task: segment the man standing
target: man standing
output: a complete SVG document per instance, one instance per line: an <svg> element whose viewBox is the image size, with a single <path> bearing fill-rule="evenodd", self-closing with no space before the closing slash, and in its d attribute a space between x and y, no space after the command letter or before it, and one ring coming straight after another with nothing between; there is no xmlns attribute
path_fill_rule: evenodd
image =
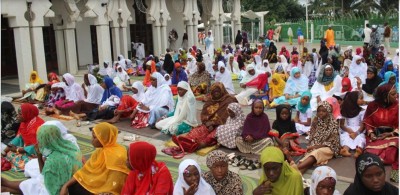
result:
<svg viewBox="0 0 400 195"><path fill-rule="evenodd" d="M367 23L364 29L364 38L363 43L364 41L364 45L368 47L371 37L371 33L372 31L369 24Z"/></svg>
<svg viewBox="0 0 400 195"><path fill-rule="evenodd" d="M386 50L389 51L390 48L390 41L391 35L391 31L390 27L386 21L384 24L385 29L384 30L384 42ZM390 54L389 52L387 53Z"/></svg>
<svg viewBox="0 0 400 195"><path fill-rule="evenodd" d="M380 44L380 36L377 30L377 25L372 25L372 32L370 36L370 41L369 46L371 49L371 53L374 57L375 55L378 51Z"/></svg>
<svg viewBox="0 0 400 195"><path fill-rule="evenodd" d="M332 25L329 25L328 28L325 33L325 37L327 44L328 47L333 46L335 46L334 36L334 32L332 28Z"/></svg>

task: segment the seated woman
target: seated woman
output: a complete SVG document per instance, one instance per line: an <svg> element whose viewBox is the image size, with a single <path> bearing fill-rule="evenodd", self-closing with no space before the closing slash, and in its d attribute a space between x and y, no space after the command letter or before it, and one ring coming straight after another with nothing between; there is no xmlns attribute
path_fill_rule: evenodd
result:
<svg viewBox="0 0 400 195"><path fill-rule="evenodd" d="M58 82L53 84L52 83L50 91L48 95L47 100L45 100L44 105L46 113L47 114L51 114L47 112L49 108L53 108L54 107L56 102L61 100L65 100L66 96L65 93L64 88L66 88L66 84L63 82ZM53 109L49 109L51 110Z"/></svg>
<svg viewBox="0 0 400 195"><path fill-rule="evenodd" d="M171 90L169 86L165 84L165 80L163 76L158 72L154 72L151 77L151 82L152 86L146 91L144 100L138 104L136 108L132 113L130 117L132 120L132 124L133 128L142 128L150 125L151 128L155 128L155 124L161 117L166 115L174 109L174 103L172 94Z"/></svg>
<svg viewBox="0 0 400 195"><path fill-rule="evenodd" d="M229 94L235 94L235 90L232 82L231 73L225 68L225 64L221 61L219 61L218 64L218 71L216 72L215 81L215 82L219 82L223 83L225 87Z"/></svg>
<svg viewBox="0 0 400 195"><path fill-rule="evenodd" d="M156 128L161 130L165 134L178 135L189 132L193 128L198 126L197 115L196 104L196 100L193 93L190 88L189 84L185 81L181 81L178 85L178 100L174 111L170 117L161 120L156 123Z"/></svg>
<svg viewBox="0 0 400 195"><path fill-rule="evenodd" d="M264 112L264 103L260 100L255 100L252 106L252 111L247 116L244 122L243 130L240 136L236 137L236 144L240 152L247 153L260 154L265 147L274 145L274 141L270 138L268 134L271 128L268 117Z"/></svg>
<svg viewBox="0 0 400 195"><path fill-rule="evenodd" d="M243 194L243 185L240 176L236 173L229 171L228 166L228 158L226 153L220 150L214 150L208 154L206 160L206 164L210 171L204 173L203 176L205 181L211 185L216 194L220 195L224 194L241 195Z"/></svg>
<svg viewBox="0 0 400 195"><path fill-rule="evenodd" d="M93 127L92 136L92 144L96 149L92 154L90 158L81 169L78 170L69 181L64 184L60 192L60 195L73 194L78 194L83 195L105 193L120 194L130 170L128 169L126 164L127 160L127 152L125 148L117 143L118 129L114 126L108 123L102 123L97 124Z"/></svg>
<svg viewBox="0 0 400 195"><path fill-rule="evenodd" d="M351 81L352 85L353 88L357 88L357 81L361 84L365 84L366 76L367 78L367 70L368 68L367 64L362 62L362 60L363 58L357 55L355 55L349 68L349 73L348 77Z"/></svg>
<svg viewBox="0 0 400 195"><path fill-rule="evenodd" d="M269 48L267 56L267 60L272 63L276 63L277 61L277 49L274 43L275 42L271 42Z"/></svg>
<svg viewBox="0 0 400 195"><path fill-rule="evenodd" d="M232 80L242 79L241 78L241 72L239 68L238 63L235 59L234 55L230 54L232 55L229 55L229 57L228 61L227 66L226 66L229 71L230 71Z"/></svg>
<svg viewBox="0 0 400 195"><path fill-rule="evenodd" d="M21 122L19 127L17 136L9 142L8 146L4 149L4 154L6 154L6 159L12 164L11 170L16 172L23 171L26 163L36 155L35 151L34 146L37 142L36 134L38 129L44 122L39 116L39 111L37 107L31 104L25 103L27 104L22 104L17 113L18 113L17 118Z"/></svg>
<svg viewBox="0 0 400 195"><path fill-rule="evenodd" d="M321 101L325 101L327 97L331 97L336 93L342 92L341 91L341 83L342 79L334 70L332 66L333 65L326 64L321 67L321 70L317 78L317 82L315 82L310 91L313 95L313 97L311 100L311 107L314 112L317 108L317 104Z"/></svg>
<svg viewBox="0 0 400 195"><path fill-rule="evenodd" d="M285 87L286 83L278 73L274 73L273 72L271 81L269 83L268 88L269 86L268 102L265 103L268 103L264 105L266 105L273 101L274 99L279 97L285 94L283 94Z"/></svg>
<svg viewBox="0 0 400 195"><path fill-rule="evenodd" d="M312 97L312 95L310 91L306 91L301 94L301 98L298 102L296 108L297 112L294 121L296 123L296 127L297 133L301 135L304 134L308 134L309 130L310 130L311 124L312 115L313 113L311 108L310 101Z"/></svg>
<svg viewBox="0 0 400 195"><path fill-rule="evenodd" d="M331 167L325 166L321 166L316 168L313 172L311 176L311 183L310 187L306 187L304 190L304 195L321 195L325 194L330 195L340 195L339 191L335 189L337 181L336 172Z"/></svg>
<svg viewBox="0 0 400 195"><path fill-rule="evenodd" d="M189 78L189 83L194 94L196 96L203 94L207 94L208 92L208 88L210 84L210 73L206 71L206 68L204 62L198 62L197 65L197 72L196 72L192 75Z"/></svg>
<svg viewBox="0 0 400 195"><path fill-rule="evenodd" d="M362 90L364 94L364 99L369 102L372 101L373 101L373 94L375 90L379 85L382 81L382 80L377 74L377 68L375 67L370 66L367 70L367 76L365 84L362 84Z"/></svg>
<svg viewBox="0 0 400 195"><path fill-rule="evenodd" d="M375 195L382 194L391 195L395 195L399 194L399 189L390 183L385 181L386 176L384 164L381 159L377 155L366 153L359 156L356 160L355 166L356 172L355 178L353 183L348 187L344 193L344 195L362 194L369 195ZM370 179L373 178L373 181Z"/></svg>
<svg viewBox="0 0 400 195"><path fill-rule="evenodd" d="M310 142L307 148L307 152L298 165L298 168L302 174L304 173L315 164L320 165L325 164L331 159L339 154L340 147L339 128L337 121L333 118L332 113L332 108L328 102L323 101L318 104L317 115L314 119L311 126L310 131Z"/></svg>
<svg viewBox="0 0 400 195"><path fill-rule="evenodd" d="M308 78L301 74L299 68L296 67L292 69L291 74L289 78L286 83L286 85L284 91L284 95L278 98L275 98L273 102L269 105L266 106L272 108L273 108L280 104L288 104L292 106L296 105L297 103L300 99L300 94L303 92L308 90Z"/></svg>
<svg viewBox="0 0 400 195"><path fill-rule="evenodd" d="M236 102L236 99L228 93L222 83L217 82L212 85L210 94L211 96L204 104L200 115L200 119L202 123L202 125L192 129L189 133L184 135L180 135L194 140L198 146L197 150L204 147L212 146L218 143L215 138L216 130L219 126L225 124L229 116L227 108L231 103ZM173 136L173 141L176 142L176 141Z"/></svg>
<svg viewBox="0 0 400 195"><path fill-rule="evenodd" d="M45 96L44 92L44 88L40 88L38 87L43 87L42 84L44 84L43 80L39 77L37 72L36 71L32 71L30 75L29 83L26 83L25 86L25 90L22 90L22 96L24 96L20 98L16 101L31 101L33 102L37 100L38 101L43 101Z"/></svg>
<svg viewBox="0 0 400 195"><path fill-rule="evenodd" d="M211 185L206 182L203 178L201 173L201 169L197 162L191 159L186 159L179 164L178 173L178 178L175 184L173 192L174 195L184 195L188 194L199 195L215 195L215 193Z"/></svg>
<svg viewBox="0 0 400 195"><path fill-rule="evenodd" d="M386 84L377 88L375 95L375 100L369 104L365 113L364 118L364 124L366 129L367 139L366 143L365 152L371 153L377 155L382 159L384 164L392 165L393 173L398 172L398 156L399 152L398 148L399 144L398 137L399 121L398 123L399 113L398 109L399 105L397 99L397 92L393 85Z"/></svg>
<svg viewBox="0 0 400 195"><path fill-rule="evenodd" d="M181 64L182 63L176 62L175 61L174 68L171 78L171 89L173 94L176 95L177 93L177 84L181 81L188 81L187 75Z"/></svg>
<svg viewBox="0 0 400 195"><path fill-rule="evenodd" d="M395 89L399 92L399 86L397 80L396 82L396 77L395 73L394 73L390 71L389 71L385 73L385 77L383 82L380 82L382 83L378 85L380 86L386 84L388 84L393 85Z"/></svg>
<svg viewBox="0 0 400 195"><path fill-rule="evenodd" d="M127 163L131 170L128 176L122 189L121 194L126 195L135 194L139 195L150 194L156 194L173 195L173 182L172 177L168 168L164 162L158 162L155 160L157 152L155 146L149 143L139 141L141 142L134 142L129 145L128 153L129 157Z"/></svg>
<svg viewBox="0 0 400 195"><path fill-rule="evenodd" d="M288 72L287 74L286 70L288 66L289 66L286 58L284 55L279 55L277 63L275 64L273 73L275 73L281 76L281 78L285 80L286 82L287 78Z"/></svg>
<svg viewBox="0 0 400 195"><path fill-rule="evenodd" d="M155 72L156 72L156 63L152 60L151 59L147 61L145 65L146 69L145 70L145 76L143 81L143 85L147 87L150 87L151 85L151 74ZM167 71L168 73L168 70Z"/></svg>
<svg viewBox="0 0 400 195"><path fill-rule="evenodd" d="M250 103L254 101L256 99L261 99L265 105L269 103L269 91L268 78L270 75L271 74L267 72L259 74L255 79L254 79L246 84L247 87L255 87L259 90L250 96L250 101L247 102Z"/></svg>
<svg viewBox="0 0 400 195"><path fill-rule="evenodd" d="M268 194L277 195L290 194L303 195L303 186L302 177L299 171L294 168L286 161L283 153L280 149L276 147L271 146L264 149L261 154L260 159L262 166L263 171L258 183L259 186L253 190L253 195L261 195Z"/></svg>
<svg viewBox="0 0 400 195"><path fill-rule="evenodd" d="M343 156L351 156L350 150L356 150L356 153L354 155L355 158L362 154L364 148L366 143L364 132L364 126L363 121L365 110L361 107L364 103L363 97L363 93L358 91L354 91L352 92L348 92L345 97L341 106L341 114L343 118L340 121L341 134L340 135L340 143L342 147L339 153Z"/></svg>
<svg viewBox="0 0 400 195"><path fill-rule="evenodd" d="M288 73L290 73L292 69L297 67L297 69L298 67L303 75L303 67L302 63L299 59L299 58L298 54L294 54L296 55L292 55L292 59L290 63L288 65L286 71ZM290 76L289 74L288 76Z"/></svg>
<svg viewBox="0 0 400 195"><path fill-rule="evenodd" d="M121 66L122 65L118 65L117 68L116 76L114 77L113 81L120 90L125 91L127 90L127 87L125 86L129 85L130 87L131 83L130 78L128 74Z"/></svg>
<svg viewBox="0 0 400 195"><path fill-rule="evenodd" d="M40 127L37 136L38 144L34 145L39 162L39 169L41 174L35 175L37 176L23 181L12 182L2 178L2 191L8 191L13 193L30 194L49 194L54 195L59 194L62 187L76 171L82 167L82 155L79 149L72 143L64 139L61 135L60 131L57 126L51 125L44 125ZM43 157L46 157L46 161L43 161Z"/></svg>
<svg viewBox="0 0 400 195"><path fill-rule="evenodd" d="M242 105L248 105L248 98L258 90L256 86L247 87L246 84L256 78L260 73L256 71L255 67L253 64L249 64L246 68L246 74L242 79L239 84L242 89L243 89L239 94L235 96L238 102Z"/></svg>
<svg viewBox="0 0 400 195"><path fill-rule="evenodd" d="M230 103L227 109L229 116L225 124L218 126L216 131L216 135L218 143L228 148L232 149L236 148L236 144L235 140L237 136L241 135L245 119L245 116L241 108L240 104L236 103Z"/></svg>
<svg viewBox="0 0 400 195"><path fill-rule="evenodd" d="M396 80L398 80L399 74L398 69L395 69L393 63L393 61L391 60L387 60L384 64L383 68L380 70L379 74L378 74L381 79L384 79L385 73L389 71L394 72L396 76Z"/></svg>
<svg viewBox="0 0 400 195"><path fill-rule="evenodd" d="M20 125L20 122L17 117L17 113L15 110L14 106L9 102L3 101L1 104L1 139L2 147L0 148L4 149L9 142L13 139L14 139L16 135Z"/></svg>

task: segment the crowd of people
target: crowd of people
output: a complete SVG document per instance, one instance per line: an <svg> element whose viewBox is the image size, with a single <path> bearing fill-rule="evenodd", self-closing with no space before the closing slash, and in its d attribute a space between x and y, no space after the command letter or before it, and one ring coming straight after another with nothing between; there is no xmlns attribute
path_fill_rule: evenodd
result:
<svg viewBox="0 0 400 195"><path fill-rule="evenodd" d="M18 101L24 102L17 111L11 103L2 101L2 156L11 164L10 171L24 171L32 177L22 182L13 182L2 179L2 190L15 193L62 194L95 194L103 193L122 194L243 194L241 177L228 170L228 164L251 170L262 168L263 173L253 194L320 194L324 191L334 194L337 179L334 169L323 165L334 158L355 156L356 160L356 175L353 183L344 194L398 193L398 189L386 182L384 165L392 165L391 179L398 182L398 91L398 50L391 59L383 45L376 51L368 45L355 50L350 46L344 50L328 37L322 39L319 50L303 47L299 52L295 46L291 50L283 46L279 52L272 37L251 47L244 33L238 32L234 46L224 45L214 49L212 31L203 39L207 48L203 51L195 46L175 52L170 50L160 56L149 55L142 64L132 65L132 61L119 56L119 60L112 65L106 61L100 69L99 75L85 74L83 85L77 84L73 75L66 73L60 77L53 72L48 75L48 83L44 83L35 71L31 73L30 80ZM239 155L229 155L219 150L212 151L207 157L207 165L210 171L203 174L197 162L190 159L183 160L179 166L179 177L174 186L169 170L165 163L156 161L156 148L147 142L134 142L126 149L117 143L118 129L112 124L119 123L121 118L129 118L132 128L138 129L148 127L172 136L172 141L181 147L171 147L162 151L180 159L185 153L216 145L246 153L261 155L259 159L252 161ZM76 119L78 127L82 120L101 119L105 121L94 126L92 144L96 149L89 159L83 161L80 150L61 123L46 124L40 117L38 107L43 108L46 114L68 115ZM313 172L311 185L304 189L301 175L314 166L319 166ZM143 70L144 80L131 83L131 75ZM276 109L276 120L271 124L265 109ZM304 135L308 141L307 148L301 148L296 139ZM246 115L243 111L243 106L251 106L251 112ZM296 164L291 157L302 155L302 159ZM196 108L200 100L204 103L199 114ZM234 88L233 82L239 82L239 90ZM380 182L371 182L371 176Z"/></svg>

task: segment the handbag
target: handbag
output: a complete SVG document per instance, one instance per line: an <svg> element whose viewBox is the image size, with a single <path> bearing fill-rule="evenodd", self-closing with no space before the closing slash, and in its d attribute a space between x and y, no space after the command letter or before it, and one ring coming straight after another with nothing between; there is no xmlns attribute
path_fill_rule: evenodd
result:
<svg viewBox="0 0 400 195"><path fill-rule="evenodd" d="M380 127L376 127L374 131L375 135L378 136L383 133L390 132L394 131L393 130L393 128L388 126L378 126Z"/></svg>
<svg viewBox="0 0 400 195"><path fill-rule="evenodd" d="M7 159L2 157L1 160L1 171L7 171L11 169L11 164Z"/></svg>
<svg viewBox="0 0 400 195"><path fill-rule="evenodd" d="M187 153L191 153L195 152L198 148L199 145L198 144L195 140L184 136L179 136L173 135L172 137L172 141L179 146L182 152L177 154L173 155L173 158L178 159L183 158L186 154Z"/></svg>

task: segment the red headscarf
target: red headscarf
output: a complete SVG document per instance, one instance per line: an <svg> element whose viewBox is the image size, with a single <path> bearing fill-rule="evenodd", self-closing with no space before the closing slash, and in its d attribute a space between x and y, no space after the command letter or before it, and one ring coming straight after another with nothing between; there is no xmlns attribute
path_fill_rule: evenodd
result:
<svg viewBox="0 0 400 195"><path fill-rule="evenodd" d="M360 55L362 53L362 49L360 48L356 48L356 55Z"/></svg>
<svg viewBox="0 0 400 195"><path fill-rule="evenodd" d="M60 82L60 81L57 74L53 72L50 72L48 75L48 79L49 83L47 84L51 85L55 83Z"/></svg>
<svg viewBox="0 0 400 195"><path fill-rule="evenodd" d="M37 143L36 132L38 129L44 122L39 116L38 118L39 111L37 107L31 104L27 103L21 105L20 110L23 119L24 119L23 123L22 121L18 130L18 135L22 136L23 141L25 146L33 145Z"/></svg>
<svg viewBox="0 0 400 195"><path fill-rule="evenodd" d="M246 82L246 86L256 86L258 90L264 90L265 86L266 85L268 81L268 77L267 73L263 73L265 74L260 74L255 78L247 83Z"/></svg>
<svg viewBox="0 0 400 195"><path fill-rule="evenodd" d="M181 65L179 62L178 63L177 61L174 65L174 67L175 69L182 66Z"/></svg>
<svg viewBox="0 0 400 195"><path fill-rule="evenodd" d="M160 193L163 194L172 194L173 185L172 178L165 164L161 162L159 163L155 161L156 154L157 152L155 146L149 143L140 141L139 142L130 143L128 154L129 152L129 157L128 155L130 165L133 169L129 174L122 191L121 195L140 195L149 193L150 194ZM155 169L156 173L153 172L152 165ZM156 183L160 180L163 181L160 183Z"/></svg>
<svg viewBox="0 0 400 195"><path fill-rule="evenodd" d="M349 92L352 91L352 87L350 79L348 77L344 77L342 80L341 85L342 83L342 93L345 92ZM343 89L343 86L349 86L348 90L346 91Z"/></svg>

